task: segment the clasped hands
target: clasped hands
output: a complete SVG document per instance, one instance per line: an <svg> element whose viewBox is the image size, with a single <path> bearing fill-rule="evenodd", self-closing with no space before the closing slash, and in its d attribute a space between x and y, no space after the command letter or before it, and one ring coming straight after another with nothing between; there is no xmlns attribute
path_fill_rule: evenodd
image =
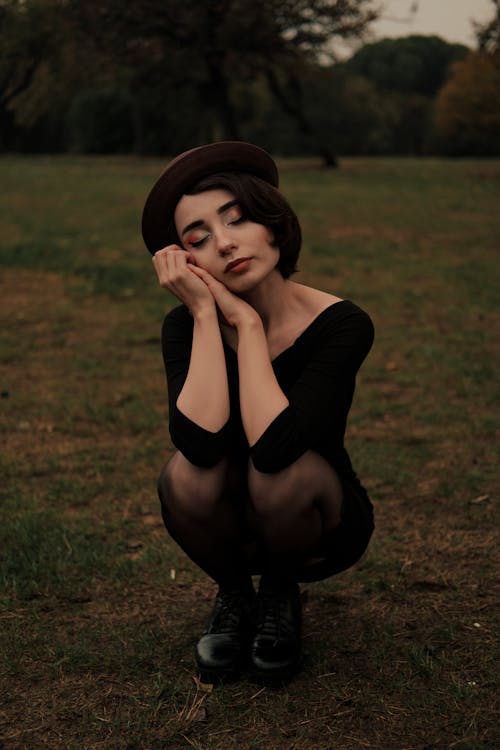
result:
<svg viewBox="0 0 500 750"><path fill-rule="evenodd" d="M225 285L216 279L207 271L197 265L193 255L176 245L170 245L155 253L152 260L161 286L167 289L189 308L194 316L211 307L216 307L222 315L225 322L231 326L237 328L248 322L254 322L260 319L257 312L249 304L227 289Z"/></svg>

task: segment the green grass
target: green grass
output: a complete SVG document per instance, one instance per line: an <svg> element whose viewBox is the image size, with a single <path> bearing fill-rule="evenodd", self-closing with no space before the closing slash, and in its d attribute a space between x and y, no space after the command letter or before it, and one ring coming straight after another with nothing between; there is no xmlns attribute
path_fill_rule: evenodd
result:
<svg viewBox="0 0 500 750"><path fill-rule="evenodd" d="M76 748L239 750L432 749L484 750L498 746L494 709L496 693L495 543L498 479L496 443L498 400L498 210L500 162L483 160L346 159L338 171L325 171L310 161L281 162L282 187L297 210L305 232L298 279L355 301L370 312L376 326L376 343L360 375L346 440L351 456L375 503L377 529L368 554L354 570L306 588L304 670L286 689L261 689L245 679L207 694L193 683L192 648L210 609L213 587L169 539L162 526L155 489L156 475L172 451L167 432L167 405L159 339L162 316L175 301L158 287L139 229L144 198L163 165L158 161L129 158L3 157L0 162L4 198L0 205L0 394L1 419L0 558L0 744L7 749Z"/></svg>

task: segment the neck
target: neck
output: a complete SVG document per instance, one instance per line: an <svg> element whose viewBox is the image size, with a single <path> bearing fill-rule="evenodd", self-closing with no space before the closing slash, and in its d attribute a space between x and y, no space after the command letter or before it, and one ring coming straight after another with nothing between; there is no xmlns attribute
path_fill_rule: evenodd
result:
<svg viewBox="0 0 500 750"><path fill-rule="evenodd" d="M279 323L288 312L294 300L296 284L282 277L278 270L268 276L255 288L246 294L240 296L253 307L262 319L264 327L266 331Z"/></svg>

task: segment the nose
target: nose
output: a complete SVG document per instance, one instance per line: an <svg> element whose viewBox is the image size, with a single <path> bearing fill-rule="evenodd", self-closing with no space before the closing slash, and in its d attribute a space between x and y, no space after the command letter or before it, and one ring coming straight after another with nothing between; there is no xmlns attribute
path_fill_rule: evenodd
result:
<svg viewBox="0 0 500 750"><path fill-rule="evenodd" d="M235 244L233 240L225 235L218 234L217 239L217 246L219 254L224 257L232 252L235 248Z"/></svg>

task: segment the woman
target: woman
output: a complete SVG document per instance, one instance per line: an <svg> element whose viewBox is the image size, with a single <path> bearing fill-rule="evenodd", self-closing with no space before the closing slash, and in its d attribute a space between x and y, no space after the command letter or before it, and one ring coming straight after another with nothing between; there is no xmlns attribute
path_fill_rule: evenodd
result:
<svg viewBox="0 0 500 750"><path fill-rule="evenodd" d="M351 302L290 280L300 251L301 233L296 216L279 190L277 166L264 150L243 142L218 142L187 151L172 161L154 186L145 204L142 231L161 285L181 301L165 318L162 339L169 395L169 428L176 452L160 474L159 491L164 521L169 533L191 559L219 585L214 610L195 652L201 681L212 682L234 677L247 663L255 676L268 682L285 681L296 670L300 659L301 608L299 582L320 580L349 568L364 553L373 529L372 505L353 469L344 446L344 434L357 372L372 345L373 329L369 316ZM257 594L253 589L252 575L261 574Z"/></svg>

